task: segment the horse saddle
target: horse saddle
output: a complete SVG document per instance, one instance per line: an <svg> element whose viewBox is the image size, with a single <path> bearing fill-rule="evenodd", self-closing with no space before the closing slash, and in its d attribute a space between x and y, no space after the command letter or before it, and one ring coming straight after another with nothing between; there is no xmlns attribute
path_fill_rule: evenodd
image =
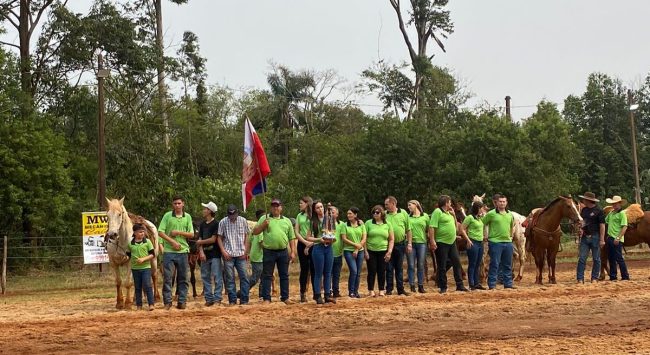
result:
<svg viewBox="0 0 650 355"><path fill-rule="evenodd" d="M525 247L527 251L532 252L534 248L534 241L532 237L533 230L538 223L540 216L544 210L542 207L537 209L533 210L522 224L525 228L525 233L524 233L526 240L526 245Z"/></svg>

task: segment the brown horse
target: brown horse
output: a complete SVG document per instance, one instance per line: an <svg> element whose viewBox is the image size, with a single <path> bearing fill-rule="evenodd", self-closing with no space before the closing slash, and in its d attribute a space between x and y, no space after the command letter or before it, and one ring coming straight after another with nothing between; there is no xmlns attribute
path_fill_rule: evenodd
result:
<svg viewBox="0 0 650 355"><path fill-rule="evenodd" d="M560 223L563 218L567 218L571 220L575 223L582 220L577 207L571 196L564 197L560 196L546 206L535 214L531 223L526 230L526 249L533 252L537 268L536 283L542 285L542 275L546 258L549 266L549 282L555 285L556 281L555 272L556 256L559 249L562 232L560 228Z"/></svg>
<svg viewBox="0 0 650 355"><path fill-rule="evenodd" d="M625 233L624 238L623 246L628 247L635 246L644 243L650 245L650 212L644 212L643 218L635 224L629 225ZM604 280L609 271L608 262L608 247L601 247L601 263L600 280Z"/></svg>

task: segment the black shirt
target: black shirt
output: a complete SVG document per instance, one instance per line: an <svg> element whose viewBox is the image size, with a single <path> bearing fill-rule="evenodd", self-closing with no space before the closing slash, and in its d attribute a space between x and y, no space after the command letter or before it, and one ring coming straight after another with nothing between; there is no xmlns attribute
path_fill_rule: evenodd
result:
<svg viewBox="0 0 650 355"><path fill-rule="evenodd" d="M596 206L592 208L586 207L581 210L581 216L584 221L584 225L583 230L586 235L590 235L599 234L600 230L600 224L605 224L605 217L602 209Z"/></svg>
<svg viewBox="0 0 650 355"><path fill-rule="evenodd" d="M205 240L217 235L218 227L218 222L215 218L209 223L204 221L200 224L199 229L199 239ZM207 259L214 258L221 258L221 252L215 239L215 244L203 244L203 250Z"/></svg>

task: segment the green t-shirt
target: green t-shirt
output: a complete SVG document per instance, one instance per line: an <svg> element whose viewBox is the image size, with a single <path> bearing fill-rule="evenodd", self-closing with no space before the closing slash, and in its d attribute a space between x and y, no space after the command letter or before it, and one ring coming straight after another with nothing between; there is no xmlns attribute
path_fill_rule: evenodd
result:
<svg viewBox="0 0 650 355"><path fill-rule="evenodd" d="M145 262L141 264L137 263L137 259L148 256L150 251L154 251L152 242L149 239L145 238L140 242L136 242L134 238L129 245L131 269L134 270L139 270L150 269L151 265L150 261Z"/></svg>
<svg viewBox="0 0 650 355"><path fill-rule="evenodd" d="M259 234L250 236L251 249L250 250L250 262L260 263L263 262L263 251L261 242L262 240L262 235L261 233Z"/></svg>
<svg viewBox="0 0 650 355"><path fill-rule="evenodd" d="M352 242L357 244L361 243L363 236L366 232L366 228L364 224L360 224L355 227L351 226L347 226L347 223L344 223L345 227L345 234L347 239ZM345 242L344 251L350 251L354 253L355 247L346 243ZM362 248L360 251L364 249Z"/></svg>
<svg viewBox="0 0 650 355"><path fill-rule="evenodd" d="M471 240L476 241L482 242L484 237L483 232L484 234L484 225L481 219L476 219L473 215L468 215L463 222L463 226L467 227L467 234Z"/></svg>
<svg viewBox="0 0 650 355"><path fill-rule="evenodd" d="M612 211L607 215L605 221L607 225L607 232L608 236L613 238L617 238L623 227L627 226L628 223L626 214L624 210L619 211L621 212L616 212ZM624 242L624 236L621 236L620 243Z"/></svg>
<svg viewBox="0 0 650 355"><path fill-rule="evenodd" d="M366 245L369 251L388 251L388 245L389 233L393 230L392 226L388 223L378 224L373 223L373 219L367 221L365 226L367 231L367 236Z"/></svg>
<svg viewBox="0 0 650 355"><path fill-rule="evenodd" d="M162 241L165 253L189 253L189 246L187 240L184 236L178 235L172 238L171 233L174 230L185 232L194 233L194 229L191 216L187 213L184 212L182 216L175 216L173 211L169 211L164 215L160 224L158 230L163 232L168 236L173 239L181 245L181 250L175 250L170 243L163 239Z"/></svg>
<svg viewBox="0 0 650 355"><path fill-rule="evenodd" d="M493 209L486 214L482 219L485 226L489 227L488 241L495 243L512 243L512 228L514 225L514 216L508 211L501 213L497 213L497 209Z"/></svg>
<svg viewBox="0 0 650 355"><path fill-rule="evenodd" d="M303 212L302 212L297 215L296 219L296 223L299 227L299 231L301 236L306 239L307 235L307 234L311 227L311 221L307 215Z"/></svg>
<svg viewBox="0 0 650 355"><path fill-rule="evenodd" d="M435 229L435 239L436 243L450 244L454 244L456 239L456 219L452 212L443 212L440 208L436 208L432 214L430 219L429 226Z"/></svg>
<svg viewBox="0 0 650 355"><path fill-rule="evenodd" d="M333 255L334 257L338 257L342 256L343 252L343 244L342 240L341 235L345 233L346 224L339 221L336 228L335 235L336 239L334 243L332 245L333 251Z"/></svg>
<svg viewBox="0 0 650 355"><path fill-rule="evenodd" d="M288 248L289 241L295 239L295 235L292 224L289 218L282 216L278 217L269 217L269 225L266 230L262 234L262 245L264 249L279 250ZM258 225L265 221L267 219L267 215L263 215L258 221Z"/></svg>
<svg viewBox="0 0 650 355"><path fill-rule="evenodd" d="M395 245L404 241L406 237L406 232L411 230L409 223L409 218L408 214L405 210L397 208L399 209L394 213L386 212L386 222L392 225L393 229L395 241Z"/></svg>
<svg viewBox="0 0 650 355"><path fill-rule="evenodd" d="M409 224L411 229L412 237L412 242L416 244L423 244L427 242L427 227L429 223L429 218L428 214L424 213L417 217L409 216Z"/></svg>

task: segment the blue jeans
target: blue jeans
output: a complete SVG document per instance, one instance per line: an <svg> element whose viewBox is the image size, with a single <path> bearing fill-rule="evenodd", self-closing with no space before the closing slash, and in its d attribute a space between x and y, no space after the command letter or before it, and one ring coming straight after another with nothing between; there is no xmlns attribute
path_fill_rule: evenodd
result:
<svg viewBox="0 0 650 355"><path fill-rule="evenodd" d="M228 260L224 260L225 273L226 277L226 289L228 294L229 304L237 304L237 292L235 278L235 270L236 268L240 283L240 291L241 295L240 304L247 304L249 301L249 288L248 277L246 267L247 262L245 258L238 257Z"/></svg>
<svg viewBox="0 0 650 355"><path fill-rule="evenodd" d="M135 300L136 306L142 306L143 303L142 294L143 289L147 295L147 301L150 306L154 304L154 296L153 292L152 283L151 269L147 268L147 269L136 270L132 270L133 277L135 290Z"/></svg>
<svg viewBox="0 0 650 355"><path fill-rule="evenodd" d="M258 294L260 298L262 294L262 288L261 277L263 269L263 263L261 262L251 262L251 266L252 272L249 278L249 294L251 289L259 282L258 290Z"/></svg>
<svg viewBox="0 0 650 355"><path fill-rule="evenodd" d="M513 287L512 269L513 247L511 242L505 242L501 243L489 242L489 247L488 251L490 258L490 262L488 276L488 287L491 289L496 287L498 273L501 267L503 269L504 287L509 288Z"/></svg>
<svg viewBox="0 0 650 355"><path fill-rule="evenodd" d="M628 272L622 253L622 244L620 241L617 246L614 243L614 238L608 236L606 239L606 244L608 248L608 258L610 270L610 280L617 280L617 264L621 270L621 280L629 280L629 276Z"/></svg>
<svg viewBox="0 0 650 355"><path fill-rule="evenodd" d="M163 269L164 273L163 296L163 301L166 306L172 303L172 297L171 292L174 267L176 269L177 275L178 301L179 304L184 304L187 298L188 284L188 274L189 268L188 257L188 253L177 253L167 252L163 254Z"/></svg>
<svg viewBox="0 0 650 355"><path fill-rule="evenodd" d="M222 258L209 258L201 263L201 277L203 285L205 301L213 303L216 302L218 303L222 301L223 281L223 273ZM214 290L212 285L214 280Z"/></svg>
<svg viewBox="0 0 650 355"><path fill-rule="evenodd" d="M262 298L266 301L271 301L271 287L274 267L277 266L280 282L280 293L281 301L289 300L289 257L287 249L276 250L264 249L263 254L262 290Z"/></svg>
<svg viewBox="0 0 650 355"><path fill-rule="evenodd" d="M386 292L392 292L394 284L393 280L395 279L396 286L398 293L404 292L403 277L403 266L404 258L406 251L406 243L404 240L403 242L395 244L392 253L391 258L387 264L386 275Z"/></svg>
<svg viewBox="0 0 650 355"><path fill-rule="evenodd" d="M483 254L483 242L476 240L472 240L472 247L467 250L468 262L468 269L467 274L470 287L474 287L480 285L480 270L482 266Z"/></svg>
<svg viewBox="0 0 650 355"><path fill-rule="evenodd" d="M338 257L333 257L332 278L332 290L333 294L340 294L339 286L340 280L340 276L342 267L342 263L343 257L341 256L336 256Z"/></svg>
<svg viewBox="0 0 650 355"><path fill-rule="evenodd" d="M411 286L415 286L415 277L416 261L417 263L417 276L418 286L424 286L424 271L426 260L426 243L413 243L412 248L412 252L409 254L407 254L408 266L407 275L408 273L408 281Z"/></svg>
<svg viewBox="0 0 650 355"><path fill-rule="evenodd" d="M589 252L591 251L593 262L591 276L591 280L598 280L601 266L599 239L599 233L594 234L589 236L585 235L580 239L578 263L577 266L577 281L584 281L584 273Z"/></svg>
<svg viewBox="0 0 650 355"><path fill-rule="evenodd" d="M321 297L321 281L323 281L323 288L326 293L325 297L329 299L329 291L331 288L333 261L333 254L332 247L321 244L316 244L313 246L312 257L312 261L314 264L314 280L312 284L315 300Z"/></svg>
<svg viewBox="0 0 650 355"><path fill-rule="evenodd" d="M348 266L349 271L348 288L348 295L358 295L358 293L360 282L362 266L364 258L364 250L358 252L356 258L354 256L352 251L344 251L344 257Z"/></svg>

